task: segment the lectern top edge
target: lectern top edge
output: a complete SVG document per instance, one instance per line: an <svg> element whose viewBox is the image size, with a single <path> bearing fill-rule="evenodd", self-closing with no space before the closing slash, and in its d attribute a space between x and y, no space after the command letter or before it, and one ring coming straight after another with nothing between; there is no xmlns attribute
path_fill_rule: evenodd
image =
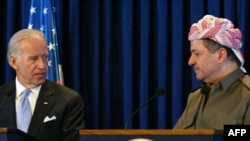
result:
<svg viewBox="0 0 250 141"><path fill-rule="evenodd" d="M84 130L80 130L79 133L81 135L223 135L223 131L222 130L204 129L183 129L82 129Z"/></svg>

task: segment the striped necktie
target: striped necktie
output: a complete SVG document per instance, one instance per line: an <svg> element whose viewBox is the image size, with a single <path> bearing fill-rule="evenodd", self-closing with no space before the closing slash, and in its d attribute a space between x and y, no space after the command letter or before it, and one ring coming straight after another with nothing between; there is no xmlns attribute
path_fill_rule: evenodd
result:
<svg viewBox="0 0 250 141"><path fill-rule="evenodd" d="M22 94L22 96L19 102L17 114L17 127L18 129L23 131L23 132L27 133L29 125L32 115L32 113L30 103L28 99L28 97L31 91L30 89L25 89Z"/></svg>

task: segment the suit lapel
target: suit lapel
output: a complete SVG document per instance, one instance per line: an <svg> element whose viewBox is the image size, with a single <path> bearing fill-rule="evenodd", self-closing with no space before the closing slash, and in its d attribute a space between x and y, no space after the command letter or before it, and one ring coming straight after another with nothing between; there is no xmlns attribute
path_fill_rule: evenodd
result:
<svg viewBox="0 0 250 141"><path fill-rule="evenodd" d="M45 84L43 84L39 93L39 94L36 105L31 122L29 127L29 131L28 131L31 135L35 135L39 132L40 128L42 125L45 118L48 114L55 100L53 95L55 94L52 85L48 84L50 83L46 81Z"/></svg>

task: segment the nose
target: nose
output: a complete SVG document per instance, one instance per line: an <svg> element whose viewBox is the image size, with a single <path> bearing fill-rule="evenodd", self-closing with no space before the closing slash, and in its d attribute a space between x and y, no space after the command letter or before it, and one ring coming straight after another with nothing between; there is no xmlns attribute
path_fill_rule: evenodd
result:
<svg viewBox="0 0 250 141"><path fill-rule="evenodd" d="M195 60L192 54L189 58L188 63L188 65L193 66L195 64Z"/></svg>
<svg viewBox="0 0 250 141"><path fill-rule="evenodd" d="M48 62L47 58L40 57L38 60L38 68L40 69L44 69L48 67Z"/></svg>

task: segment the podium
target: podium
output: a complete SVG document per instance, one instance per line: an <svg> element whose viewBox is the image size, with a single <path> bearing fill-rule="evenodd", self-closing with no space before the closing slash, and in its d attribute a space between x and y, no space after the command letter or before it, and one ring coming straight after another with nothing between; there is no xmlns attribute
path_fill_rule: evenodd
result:
<svg viewBox="0 0 250 141"><path fill-rule="evenodd" d="M0 141L38 141L38 139L32 137L21 131L17 129L9 128L0 128Z"/></svg>
<svg viewBox="0 0 250 141"><path fill-rule="evenodd" d="M205 130L195 129L190 130L180 129L171 129L167 130L163 129L123 129L119 130L113 129L92 129L86 130L88 129L83 129L79 131L81 137L81 141L223 141L223 131L219 130L211 130L203 129Z"/></svg>

